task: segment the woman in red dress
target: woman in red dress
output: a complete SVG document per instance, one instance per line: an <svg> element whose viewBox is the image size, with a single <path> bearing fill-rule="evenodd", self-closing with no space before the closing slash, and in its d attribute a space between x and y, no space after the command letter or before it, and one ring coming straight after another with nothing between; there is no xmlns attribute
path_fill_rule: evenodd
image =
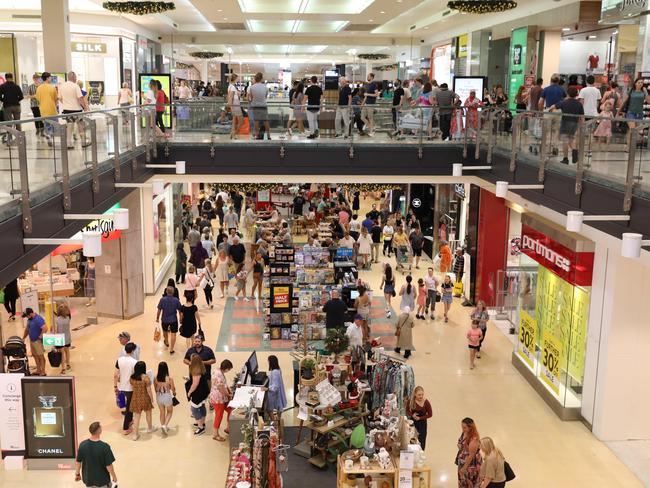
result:
<svg viewBox="0 0 650 488"><path fill-rule="evenodd" d="M478 107L482 106L481 100L476 97L476 93L473 89L464 103L464 107L466 107L466 127L469 131L471 128L471 134L473 138L476 138L478 127Z"/></svg>

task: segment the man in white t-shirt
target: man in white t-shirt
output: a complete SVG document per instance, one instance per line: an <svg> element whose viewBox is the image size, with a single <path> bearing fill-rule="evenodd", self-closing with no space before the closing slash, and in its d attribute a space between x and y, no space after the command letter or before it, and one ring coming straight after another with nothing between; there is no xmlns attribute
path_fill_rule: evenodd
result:
<svg viewBox="0 0 650 488"><path fill-rule="evenodd" d="M439 285L439 282L435 276L433 267L429 267L427 276L425 278L425 282L427 294L426 298L425 307L424 313L426 314L427 310L430 310L430 319L436 319L434 314L436 301L437 289Z"/></svg>
<svg viewBox="0 0 650 488"><path fill-rule="evenodd" d="M180 85L178 89L178 98L181 100L185 100L191 97L191 89L187 86L187 82L184 80L182 80Z"/></svg>
<svg viewBox="0 0 650 488"><path fill-rule="evenodd" d="M587 78L587 86L581 89L578 95L578 98L583 105L584 113L586 117L594 117L598 116L598 107L601 97L601 93L599 89L593 86L595 81L594 75L589 75Z"/></svg>
<svg viewBox="0 0 650 488"><path fill-rule="evenodd" d="M356 242L354 238L350 236L349 232L345 231L343 236L339 241L339 247L342 248L354 249L354 245Z"/></svg>
<svg viewBox="0 0 650 488"><path fill-rule="evenodd" d="M80 113L89 108L77 82L76 72L70 71L67 76L67 80L58 86L59 99L61 103L62 114ZM82 139L85 134L84 127L81 119L74 117L66 118L67 128L67 145L68 149L74 148L73 135L75 122L78 126L78 132L82 135ZM77 136L74 136L75 141Z"/></svg>
<svg viewBox="0 0 650 488"><path fill-rule="evenodd" d="M122 393L126 399L126 409L123 422L123 433L127 436L131 431L131 424L133 419L133 415L130 411L130 405L133 389L130 383L130 378L134 371L134 367L137 361L132 355L136 348L135 343L129 342L124 347L126 355L119 357L115 364L114 383L114 388L116 395Z"/></svg>

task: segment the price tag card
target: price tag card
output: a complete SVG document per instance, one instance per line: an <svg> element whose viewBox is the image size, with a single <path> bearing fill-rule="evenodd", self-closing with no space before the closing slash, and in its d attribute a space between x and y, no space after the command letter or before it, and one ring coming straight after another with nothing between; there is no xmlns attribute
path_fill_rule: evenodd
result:
<svg viewBox="0 0 650 488"><path fill-rule="evenodd" d="M412 470L414 467L414 463L415 457L414 452L404 451L400 451L400 457L399 466L400 470Z"/></svg>
<svg viewBox="0 0 650 488"><path fill-rule="evenodd" d="M399 481L398 488L412 488L413 484L412 479L412 472L410 471L404 471L400 470L399 473Z"/></svg>

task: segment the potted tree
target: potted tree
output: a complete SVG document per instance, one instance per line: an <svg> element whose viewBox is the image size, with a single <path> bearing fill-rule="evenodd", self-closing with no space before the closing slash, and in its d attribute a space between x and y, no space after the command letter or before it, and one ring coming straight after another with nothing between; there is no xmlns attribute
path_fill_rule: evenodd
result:
<svg viewBox="0 0 650 488"><path fill-rule="evenodd" d="M316 366L316 362L312 357L307 357L302 360L300 367L300 375L303 380L311 380L314 378L314 374Z"/></svg>
<svg viewBox="0 0 650 488"><path fill-rule="evenodd" d="M335 328L327 330L327 335L325 341L325 348L329 353L334 355L334 364L338 364L338 355L348 349L349 343L349 339L343 328Z"/></svg>

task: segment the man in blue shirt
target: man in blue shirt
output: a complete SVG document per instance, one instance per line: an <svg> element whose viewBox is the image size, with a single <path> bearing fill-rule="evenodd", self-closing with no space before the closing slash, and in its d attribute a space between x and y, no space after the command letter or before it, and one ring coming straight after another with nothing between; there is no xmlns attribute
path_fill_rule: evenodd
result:
<svg viewBox="0 0 650 488"><path fill-rule="evenodd" d="M543 89L538 103L538 110L542 111L546 108L547 110L558 103L566 97L566 93L564 89L559 84L559 77L556 75L552 77L550 85Z"/></svg>
<svg viewBox="0 0 650 488"><path fill-rule="evenodd" d="M160 299L157 312L156 322L159 322L162 314L162 327L165 347L170 347L170 354L174 354L174 348L176 340L176 335L178 331L178 316L182 308L179 300L173 296L174 292L173 287L166 287L165 296ZM171 332L171 337L168 336Z"/></svg>
<svg viewBox="0 0 650 488"><path fill-rule="evenodd" d="M21 317L28 319L23 336L23 340L29 336L31 352L36 364L36 376L45 376L45 364L44 349L42 339L46 329L46 324L44 318L34 312L32 308L26 308Z"/></svg>
<svg viewBox="0 0 650 488"><path fill-rule="evenodd" d="M377 85L374 81L374 73L369 73L367 77L368 84L367 85L364 97L363 106L361 116L362 121L368 126L368 135L373 136L375 131L374 114L374 108L378 95Z"/></svg>
<svg viewBox="0 0 650 488"><path fill-rule="evenodd" d="M368 213L367 212L366 217L362 222L362 226L366 228L367 229L370 234L373 226L373 221L370 217L370 213Z"/></svg>

